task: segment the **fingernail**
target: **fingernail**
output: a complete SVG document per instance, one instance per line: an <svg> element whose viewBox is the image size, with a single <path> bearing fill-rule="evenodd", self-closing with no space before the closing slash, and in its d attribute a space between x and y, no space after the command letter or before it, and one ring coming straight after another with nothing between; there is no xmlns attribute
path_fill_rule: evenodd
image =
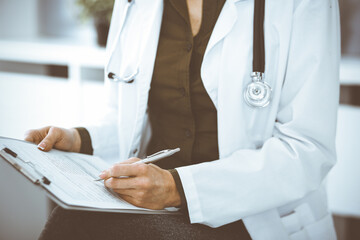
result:
<svg viewBox="0 0 360 240"><path fill-rule="evenodd" d="M44 150L45 150L46 146L47 145L43 142L39 144L38 147L39 149Z"/></svg>
<svg viewBox="0 0 360 240"><path fill-rule="evenodd" d="M106 171L102 171L99 176L99 177L103 179L107 176Z"/></svg>

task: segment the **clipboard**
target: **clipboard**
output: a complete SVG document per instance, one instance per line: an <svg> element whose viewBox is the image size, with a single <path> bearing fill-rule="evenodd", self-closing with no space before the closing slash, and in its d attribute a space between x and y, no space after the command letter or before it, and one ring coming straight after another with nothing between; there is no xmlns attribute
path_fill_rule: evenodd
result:
<svg viewBox="0 0 360 240"><path fill-rule="evenodd" d="M46 153L40 151L35 144L16 139L8 138L0 136L0 159L2 159L13 167L17 171L20 173L35 185L41 188L49 198L64 209L101 212L123 213L144 214L180 214L177 208L170 208L162 210L153 210L136 207L122 200L124 204L120 201L120 197L116 196L116 194L107 189L103 185L103 192L106 193L108 198L114 197L113 202L118 201L120 207L104 206L98 207L96 204L93 206L87 202L87 204L71 204L62 197L65 194L57 194L60 192L52 190L58 188L53 186L55 186L63 184L55 177L50 176L49 172L44 168L39 165L36 165L30 157L23 157L27 154L19 154L24 150L16 151L19 149L27 148L45 155L50 159L55 152L59 156L63 155L67 157L73 155L80 158L80 157L96 161L104 161L97 157L82 154L63 152L56 150ZM95 188L100 190L100 185ZM18 149L14 150L14 145ZM62 186L66 192L66 187ZM89 184L94 184L96 183L89 182Z"/></svg>

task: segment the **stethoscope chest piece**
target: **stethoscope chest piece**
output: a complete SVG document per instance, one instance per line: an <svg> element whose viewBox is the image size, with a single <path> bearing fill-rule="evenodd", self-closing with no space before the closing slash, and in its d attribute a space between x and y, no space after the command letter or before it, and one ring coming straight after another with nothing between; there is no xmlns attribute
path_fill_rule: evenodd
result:
<svg viewBox="0 0 360 240"><path fill-rule="evenodd" d="M244 95L245 102L250 106L252 107L261 108L265 107L270 104L272 88L265 82L263 80L263 75L260 73L253 73L252 76L253 79L251 83L248 84L245 90Z"/></svg>

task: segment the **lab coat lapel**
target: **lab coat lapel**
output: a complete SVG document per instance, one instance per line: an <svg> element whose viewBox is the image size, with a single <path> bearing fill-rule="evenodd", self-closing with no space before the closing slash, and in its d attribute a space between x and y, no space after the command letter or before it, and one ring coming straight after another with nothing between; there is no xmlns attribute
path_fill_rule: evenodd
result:
<svg viewBox="0 0 360 240"><path fill-rule="evenodd" d="M220 41L230 32L234 25L237 19L237 13L235 5L235 1L236 2L240 0L227 0L224 5L222 10L217 21L211 36L206 50L205 53L204 58L206 58L206 56L213 47Z"/></svg>
<svg viewBox="0 0 360 240"><path fill-rule="evenodd" d="M236 22L238 17L236 8L235 3L242 0L227 0L224 4L223 8L214 27L213 31L208 43L204 56L201 71L201 75L204 86L213 102L216 108L217 106L217 93L218 78L214 77L209 77L204 73L209 72L205 69L209 66L208 61L212 58L211 53L215 46L229 34L234 26L235 22Z"/></svg>
<svg viewBox="0 0 360 240"><path fill-rule="evenodd" d="M153 70L157 49L161 24L163 9L163 0L154 0L150 1L146 0L137 0L134 5L133 14L129 20L133 24L131 29L123 34L129 33L126 38L131 39L131 34L135 29L141 31L141 40L139 45L135 45L141 49L135 50L140 52L139 73L136 78L134 84L130 85L122 85L122 104L120 110L126 113L132 113L125 115L120 113L120 122L126 122L129 124L119 124L120 128L127 125L126 129L120 129L120 143L121 149L120 154L120 158L124 160L136 153L138 153L140 142L142 137L144 122L146 118L146 113L148 97ZM135 44L128 43L130 47Z"/></svg>
<svg viewBox="0 0 360 240"><path fill-rule="evenodd" d="M146 0L137 0L136 3L138 8L136 18L138 19L139 29L144 32L144 35L142 36L141 45L143 53L142 52L140 62L141 72L139 77L141 80L141 84L149 87L150 85L157 49L160 31L162 19L163 11L163 0L154 0L150 1ZM147 91L148 89L144 89Z"/></svg>

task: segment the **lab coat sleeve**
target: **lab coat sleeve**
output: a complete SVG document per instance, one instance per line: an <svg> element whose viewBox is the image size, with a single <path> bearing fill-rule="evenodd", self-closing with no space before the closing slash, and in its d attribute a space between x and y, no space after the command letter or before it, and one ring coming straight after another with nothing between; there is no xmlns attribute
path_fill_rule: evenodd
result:
<svg viewBox="0 0 360 240"><path fill-rule="evenodd" d="M106 106L105 113L101 116L91 125L85 127L88 131L90 135L91 140L93 149L94 150L93 154L103 157L112 157L118 153L119 144L118 137L118 93L116 83L113 83L108 80L105 80L105 86Z"/></svg>
<svg viewBox="0 0 360 240"><path fill-rule="evenodd" d="M96 119L92 125L85 126L89 133L91 138L92 144L94 151L94 155L99 155L105 157L112 157L118 153L119 144L118 137L118 110L119 96L118 83L115 83L107 78L107 73L105 73L105 90L106 104L104 114L100 116ZM117 30L121 16L120 16L124 9L127 1L119 1L115 1L113 13L108 38L106 51L107 61L110 57L111 48L116 41L116 36Z"/></svg>
<svg viewBox="0 0 360 240"><path fill-rule="evenodd" d="M339 57L339 37L338 6L336 0L302 0L293 13L293 25L286 73L272 136L266 140L260 149L240 149L234 152L230 156L211 162L177 168L182 182L187 201L190 219L192 223L201 223L212 227L216 227L293 202L302 198L319 187L327 174L336 161L335 144L335 139L338 99Z"/></svg>

